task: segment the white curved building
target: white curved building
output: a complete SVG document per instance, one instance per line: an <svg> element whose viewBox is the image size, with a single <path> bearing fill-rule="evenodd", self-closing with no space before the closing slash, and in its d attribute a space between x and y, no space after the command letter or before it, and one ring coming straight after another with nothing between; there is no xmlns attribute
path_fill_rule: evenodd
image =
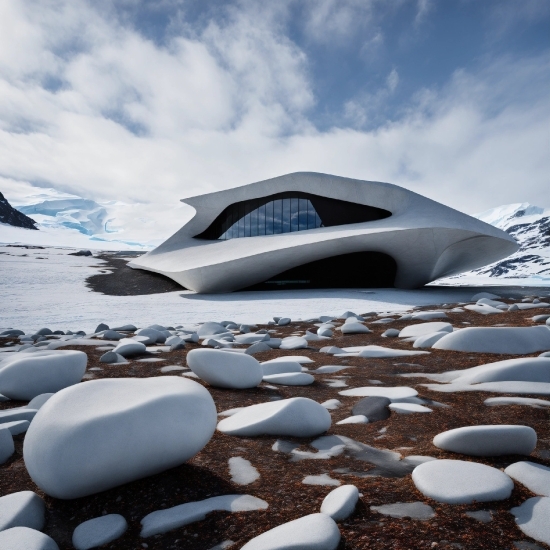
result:
<svg viewBox="0 0 550 550"><path fill-rule="evenodd" d="M188 289L203 293L221 293L246 288L258 289L315 288L361 288L384 287L416 288L436 279L480 267L506 257L519 249L514 239L499 229L410 191L388 183L364 181L316 173L294 173L236 188L181 200L195 209L195 215L176 233L154 250L130 263L131 267L152 271L169 277Z"/></svg>

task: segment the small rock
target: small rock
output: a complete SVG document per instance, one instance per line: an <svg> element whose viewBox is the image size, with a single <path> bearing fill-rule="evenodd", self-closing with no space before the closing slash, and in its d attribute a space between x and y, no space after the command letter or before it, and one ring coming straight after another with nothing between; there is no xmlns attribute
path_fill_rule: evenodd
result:
<svg viewBox="0 0 550 550"><path fill-rule="evenodd" d="M320 511L328 515L336 521L344 520L352 514L355 508L359 498L359 490L353 485L343 485L332 491L325 497L322 503Z"/></svg>
<svg viewBox="0 0 550 550"><path fill-rule="evenodd" d="M22 491L0 497L0 531L16 527L27 527L31 529L41 530L45 522L45 505L43 500L35 493L31 491Z"/></svg>
<svg viewBox="0 0 550 550"><path fill-rule="evenodd" d="M146 352L146 346L142 343L132 339L127 338L123 338L113 350L113 352L117 353L124 357L130 357L134 355L142 354Z"/></svg>
<svg viewBox="0 0 550 550"><path fill-rule="evenodd" d="M381 396L373 396L369 397L366 397L357 402L352 409L352 415L363 415L368 418L369 422L373 422L385 420L390 417L391 413L388 407L392 403L389 398Z"/></svg>
<svg viewBox="0 0 550 550"><path fill-rule="evenodd" d="M101 546L117 539L124 534L128 527L127 523L124 517L118 514L109 514L103 516L88 520L77 526L73 533L72 540L73 546L78 550L87 550Z"/></svg>
<svg viewBox="0 0 550 550"><path fill-rule="evenodd" d="M98 333L100 332L109 330L109 326L108 325L104 323L100 323L96 328L94 332L94 333Z"/></svg>
<svg viewBox="0 0 550 550"><path fill-rule="evenodd" d="M290 324L291 320L290 318L284 317L283 318L279 318L277 322L278 326L285 326L289 324Z"/></svg>

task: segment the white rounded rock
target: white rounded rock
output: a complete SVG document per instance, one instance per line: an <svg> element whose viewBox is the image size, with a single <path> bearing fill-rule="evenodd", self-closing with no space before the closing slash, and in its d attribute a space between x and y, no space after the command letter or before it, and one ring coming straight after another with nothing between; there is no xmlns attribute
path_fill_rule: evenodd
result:
<svg viewBox="0 0 550 550"><path fill-rule="evenodd" d="M497 456L515 454L522 454L529 455L535 448L537 441L537 435L534 429L528 426L516 425L480 425L462 427L443 432L434 437L433 444L442 449L453 452L474 456Z"/></svg>
<svg viewBox="0 0 550 550"><path fill-rule="evenodd" d="M346 323L339 328L343 334L367 334L372 332L366 326L361 323L357 322L349 322L351 323Z"/></svg>
<svg viewBox="0 0 550 550"><path fill-rule="evenodd" d="M208 349L196 349L190 351L187 355L187 364L192 371L203 380L209 384L216 387L240 389L256 387L261 383L263 376L263 369L259 362L253 357L247 354L228 353L220 350Z"/></svg>
<svg viewBox="0 0 550 550"><path fill-rule="evenodd" d="M217 429L229 435L244 436L270 435L308 437L320 434L329 429L331 424L331 417L326 408L311 399L300 397L293 398L259 404L246 407L235 414L219 422Z"/></svg>
<svg viewBox="0 0 550 550"><path fill-rule="evenodd" d="M308 344L307 340L302 337L286 337L288 338L283 338L281 342L280 349L287 350L302 349L307 348Z"/></svg>
<svg viewBox="0 0 550 550"><path fill-rule="evenodd" d="M146 346L144 343L136 341L135 339L123 338L118 344L112 351L124 357L129 357L133 355L137 355L146 352Z"/></svg>
<svg viewBox="0 0 550 550"><path fill-rule="evenodd" d="M402 329L399 334L399 337L403 338L406 337L417 337L424 336L428 334L432 334L438 332L453 333L453 328L451 324L446 322L426 322L420 324L410 325Z"/></svg>
<svg viewBox="0 0 550 550"><path fill-rule="evenodd" d="M215 322L206 322L199 327L197 331L198 336L201 337L224 333L228 331L225 326Z"/></svg>
<svg viewBox="0 0 550 550"><path fill-rule="evenodd" d="M521 531L530 537L538 541L550 545L550 523L548 520L550 517L550 498L546 497L534 497L527 500L519 506L511 509L510 511L515 517L517 525Z"/></svg>
<svg viewBox="0 0 550 550"><path fill-rule="evenodd" d="M25 437L23 452L26 467L33 481L46 493L56 498L71 499L93 494L180 465L200 451L210 439L215 429L217 414L213 399L205 388L193 381L178 377L167 376L141 379L105 379L92 381L65 389L48 400L36 415Z"/></svg>
<svg viewBox="0 0 550 550"><path fill-rule="evenodd" d="M510 465L503 471L508 475L523 485L535 494L550 497L550 467L527 461L522 461Z"/></svg>
<svg viewBox="0 0 550 550"><path fill-rule="evenodd" d="M360 414L358 415L354 415L346 418L336 423L336 424L341 425L346 424L367 423L369 422L368 418L364 415Z"/></svg>
<svg viewBox="0 0 550 550"><path fill-rule="evenodd" d="M26 527L14 527L0 532L0 547L4 550L60 550L55 541L47 535L39 531Z"/></svg>
<svg viewBox="0 0 550 550"><path fill-rule="evenodd" d="M274 374L286 373L297 372L301 372L301 364L295 361L279 361L277 362L261 363L262 370L264 376L268 376Z"/></svg>
<svg viewBox="0 0 550 550"><path fill-rule="evenodd" d="M254 538L243 546L241 550L334 550L338 547L341 536L337 525L331 517L322 513L309 515L278 526Z"/></svg>
<svg viewBox="0 0 550 550"><path fill-rule="evenodd" d="M419 337L414 341L413 348L428 348L432 347L435 343L443 337L449 333L440 331L438 332L430 333Z"/></svg>
<svg viewBox="0 0 550 550"><path fill-rule="evenodd" d="M31 354L17 354L0 362L0 394L12 399L23 400L30 400L39 395L45 393L56 392L62 389L80 382L86 370L87 356L85 352L70 350L41 350Z"/></svg>
<svg viewBox="0 0 550 550"><path fill-rule="evenodd" d="M320 509L321 513L327 514L336 521L345 519L353 513L359 498L359 490L353 485L343 485L332 491L327 495L323 501Z"/></svg>
<svg viewBox="0 0 550 550"><path fill-rule="evenodd" d="M51 397L55 394L53 393L43 393L33 398L26 406L26 408L38 410L48 401L50 397Z"/></svg>
<svg viewBox="0 0 550 550"><path fill-rule="evenodd" d="M479 463L444 459L446 460L432 460L419 465L412 471L412 479L417 489L426 496L440 502L451 504L468 504L474 501L482 502L508 499L514 487L512 479L498 469Z"/></svg>
<svg viewBox="0 0 550 550"><path fill-rule="evenodd" d="M45 505L43 500L35 493L31 491L21 491L0 497L0 531L16 527L27 527L31 529L41 530L45 522Z"/></svg>
<svg viewBox="0 0 550 550"><path fill-rule="evenodd" d="M307 373L299 372L293 372L291 373L281 373L269 375L263 377L263 381L269 383L292 386L303 386L312 384L315 380L313 376Z"/></svg>
<svg viewBox="0 0 550 550"><path fill-rule="evenodd" d="M118 514L110 514L100 517L94 518L84 522L77 526L73 533L72 540L73 546L78 550L87 550L101 546L115 540L124 534L128 527L127 523L124 517Z"/></svg>

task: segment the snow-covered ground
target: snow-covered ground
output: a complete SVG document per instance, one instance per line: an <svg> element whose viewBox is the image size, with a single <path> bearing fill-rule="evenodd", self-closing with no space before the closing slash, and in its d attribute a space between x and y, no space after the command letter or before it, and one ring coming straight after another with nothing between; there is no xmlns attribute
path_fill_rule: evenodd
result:
<svg viewBox="0 0 550 550"><path fill-rule="evenodd" d="M129 323L144 326L154 323L165 324L181 324L212 320L233 320L237 322L267 322L273 316L288 316L295 319L326 315L340 315L348 309L357 313L372 311L382 312L403 311L415 306L471 300L473 290L465 288L436 288L410 291L394 289L356 290L333 290L242 292L218 295L199 295L186 291L137 296L108 296L93 292L85 286L85 278L97 273L104 263L97 258L70 256L72 250L56 248L34 249L0 247L0 331L10 327L19 328L27 332L33 332L46 325L53 330L84 330L90 333L100 321L115 325Z"/></svg>

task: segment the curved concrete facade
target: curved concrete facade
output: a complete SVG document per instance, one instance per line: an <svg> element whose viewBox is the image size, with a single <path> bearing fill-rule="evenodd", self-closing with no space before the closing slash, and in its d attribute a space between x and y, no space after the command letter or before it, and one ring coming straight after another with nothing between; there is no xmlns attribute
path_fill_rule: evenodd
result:
<svg viewBox="0 0 550 550"><path fill-rule="evenodd" d="M157 248L130 263L131 267L160 273L174 280L186 288L201 293L217 293L233 291L260 283L297 266L335 256L360 252L382 252L392 257L397 265L394 285L399 288L416 288L436 279L480 267L506 257L519 249L516 241L506 233L492 226L415 193L392 184L358 180L316 173L294 173L232 189L181 200L195 209L195 215L182 228ZM302 192L391 211L391 216L378 220L277 234L222 240L197 239L227 207L237 202L263 198L280 192Z"/></svg>

